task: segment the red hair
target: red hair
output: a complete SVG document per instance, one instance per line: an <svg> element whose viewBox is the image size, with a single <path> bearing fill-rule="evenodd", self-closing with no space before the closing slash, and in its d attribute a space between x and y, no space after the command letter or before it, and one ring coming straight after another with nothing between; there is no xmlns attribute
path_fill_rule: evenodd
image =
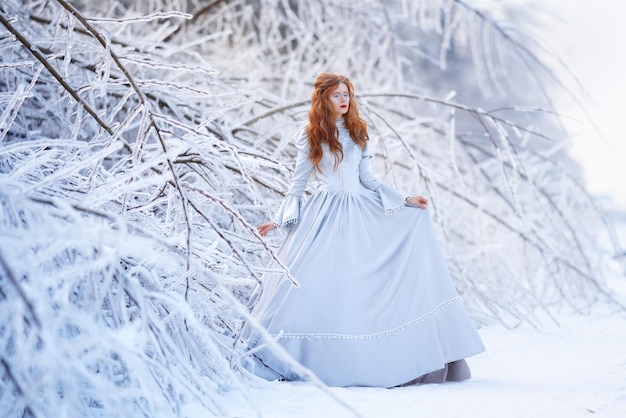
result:
<svg viewBox="0 0 626 418"><path fill-rule="evenodd" d="M343 150L338 138L339 133L336 123L337 119L330 102L330 97L333 91L342 83L346 85L349 93L349 104L347 113L343 115L344 125L348 130L353 141L363 149L369 139L367 131L366 123L359 115L358 107L354 97L354 90L353 86L347 77L338 74L322 73L317 78L315 82L311 100L311 107L309 113L309 123L306 130L308 142L311 149L308 157L312 162L315 168L319 171L319 163L322 159L323 151L322 145L326 143L335 157L335 169L343 158Z"/></svg>

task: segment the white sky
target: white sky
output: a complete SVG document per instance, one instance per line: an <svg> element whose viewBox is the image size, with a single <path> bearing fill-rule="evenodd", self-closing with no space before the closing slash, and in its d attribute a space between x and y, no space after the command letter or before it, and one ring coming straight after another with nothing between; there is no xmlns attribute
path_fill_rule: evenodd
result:
<svg viewBox="0 0 626 418"><path fill-rule="evenodd" d="M590 93L595 102L587 102L588 109L597 125L606 137L606 141L597 135L590 126L572 122L570 126L573 139L572 156L581 163L585 172L586 181L589 191L598 195L612 195L616 206L626 210L626 95L626 0L550 0L542 3L542 7L548 8L568 25L553 24L548 32L555 36L550 41ZM564 99L560 104L561 111L568 112L568 104Z"/></svg>

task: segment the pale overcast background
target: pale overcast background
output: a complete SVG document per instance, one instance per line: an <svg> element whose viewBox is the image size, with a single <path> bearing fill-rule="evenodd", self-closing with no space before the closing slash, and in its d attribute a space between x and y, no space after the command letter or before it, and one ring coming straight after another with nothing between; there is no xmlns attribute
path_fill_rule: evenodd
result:
<svg viewBox="0 0 626 418"><path fill-rule="evenodd" d="M594 194L602 196L612 195L614 204L626 212L626 135L624 126L626 119L626 0L549 0L541 4L566 23L551 25L549 32L555 37L551 42L576 74L582 83L588 90L595 102L587 102L588 109L594 120L605 135L606 140L602 140L591 127L576 123L569 124L573 137L572 155L580 162L584 170L588 189ZM567 111L567 101L560 103L560 109Z"/></svg>

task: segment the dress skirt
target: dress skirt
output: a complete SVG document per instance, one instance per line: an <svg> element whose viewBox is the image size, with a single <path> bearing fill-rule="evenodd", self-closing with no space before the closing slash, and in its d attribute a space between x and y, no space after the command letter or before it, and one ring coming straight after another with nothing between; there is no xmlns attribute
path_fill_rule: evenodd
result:
<svg viewBox="0 0 626 418"><path fill-rule="evenodd" d="M269 273L264 276L263 288L256 301L252 313L273 336L281 335L278 341L297 361L312 371L329 386L362 386L393 387L442 368L447 364L482 352L484 347L459 298L437 240L429 211L408 205L390 214L385 213L379 192L362 188L351 191L318 190L303 207L299 222L292 225L277 254L300 284L297 288L280 273ZM247 365L254 373L269 379L301 380L287 363L266 348L261 348ZM245 326L242 335L251 348L264 343L251 327Z"/></svg>

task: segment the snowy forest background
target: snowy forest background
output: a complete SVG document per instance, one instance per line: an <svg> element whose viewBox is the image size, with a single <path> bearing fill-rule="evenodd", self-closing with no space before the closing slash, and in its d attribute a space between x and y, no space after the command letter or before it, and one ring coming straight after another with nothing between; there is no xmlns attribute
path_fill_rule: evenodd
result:
<svg viewBox="0 0 626 418"><path fill-rule="evenodd" d="M238 366L247 354L237 335L247 315L247 303L280 242L282 232L262 240L254 226L268 219L287 189L293 167L295 134L305 125L312 82L320 71L340 72L351 78L376 151L376 174L391 186L430 197L436 225L460 294L477 326L501 325L512 330L524 323L538 328L564 310L588 314L595 303L607 303L623 309L606 284L607 263L624 256L610 221L585 190L576 166L567 156L568 137L553 101L556 94L566 94L584 110L584 91L539 34L543 18L529 1L396 0L351 2L288 0L81 0L4 0L0 8L0 410L10 417L81 416L178 416L185 403L198 402L217 417L225 414L224 393L245 394L256 380Z"/></svg>

